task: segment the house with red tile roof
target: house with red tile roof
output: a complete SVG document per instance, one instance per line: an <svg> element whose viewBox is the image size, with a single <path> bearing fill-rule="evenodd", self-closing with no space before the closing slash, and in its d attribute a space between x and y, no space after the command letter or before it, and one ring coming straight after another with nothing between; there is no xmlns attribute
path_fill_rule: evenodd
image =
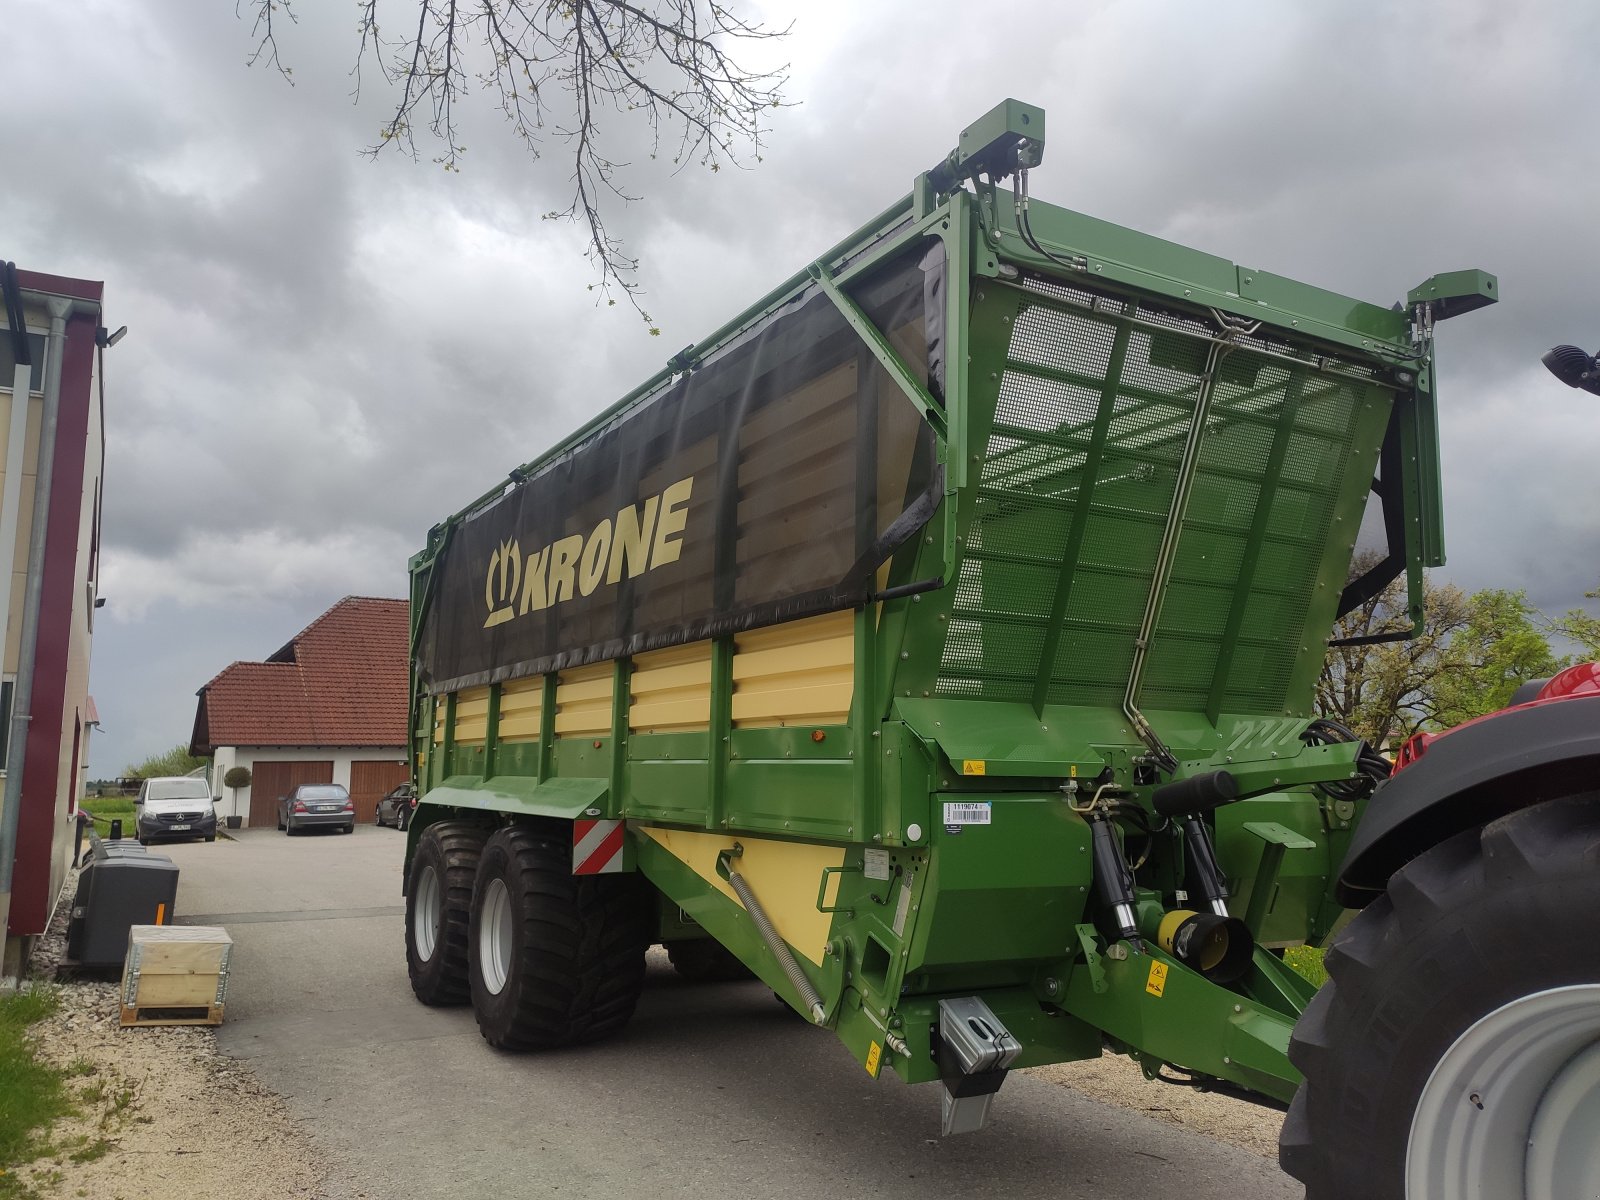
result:
<svg viewBox="0 0 1600 1200"><path fill-rule="evenodd" d="M239 815L250 826L276 825L276 799L303 783L333 782L346 786L355 801L358 821L372 820L376 802L394 786L409 779L407 756L409 605L405 600L350 596L339 601L263 662L233 662L200 689L190 753L214 756L213 783L220 792L222 815ZM247 788L227 789L220 781L235 765L250 768L253 780Z"/></svg>

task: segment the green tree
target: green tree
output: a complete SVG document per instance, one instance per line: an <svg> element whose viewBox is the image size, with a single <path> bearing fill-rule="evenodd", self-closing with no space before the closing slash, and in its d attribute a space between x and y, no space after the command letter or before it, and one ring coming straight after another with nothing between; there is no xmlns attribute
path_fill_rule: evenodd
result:
<svg viewBox="0 0 1600 1200"><path fill-rule="evenodd" d="M1418 730L1447 728L1505 706L1516 687L1527 680L1552 674L1566 662L1551 651L1542 615L1528 604L1524 592L1492 589L1466 594L1459 587L1424 582L1424 623L1416 638L1368 645L1330 646L1317 687L1317 711L1349 726L1376 748L1393 749ZM1409 629L1403 576L1335 624L1332 640L1396 632ZM1351 579L1365 572L1379 557L1365 552L1352 563Z"/></svg>
<svg viewBox="0 0 1600 1200"><path fill-rule="evenodd" d="M1442 669L1420 698L1416 709L1431 726L1445 729L1504 707L1520 683L1556 673L1566 662L1554 654L1540 625L1543 616L1529 605L1524 592L1488 588L1468 596L1466 621L1451 639L1443 657Z"/></svg>
<svg viewBox="0 0 1600 1200"><path fill-rule="evenodd" d="M1549 621L1548 626L1552 632L1578 646L1580 660L1600 659L1600 618L1582 608L1570 609L1562 616ZM1600 588L1585 593L1586 598L1600 599Z"/></svg>
<svg viewBox="0 0 1600 1200"><path fill-rule="evenodd" d="M1440 672L1445 669L1446 649L1454 635L1467 624L1468 599L1458 587L1424 581L1424 627L1414 639L1373 644L1330 646L1317 686L1316 703L1319 714L1341 721L1378 749L1395 748L1420 727L1426 716L1422 710ZM1405 581L1402 575L1367 602L1338 620L1331 634L1331 641L1401 632L1410 628ZM1349 578L1355 579L1376 564L1382 555L1362 551L1353 561Z"/></svg>
<svg viewBox="0 0 1600 1200"><path fill-rule="evenodd" d="M209 764L210 759L191 755L185 745L180 744L163 753L153 756L136 765L130 765L124 769L124 777L141 779L167 776L181 776Z"/></svg>

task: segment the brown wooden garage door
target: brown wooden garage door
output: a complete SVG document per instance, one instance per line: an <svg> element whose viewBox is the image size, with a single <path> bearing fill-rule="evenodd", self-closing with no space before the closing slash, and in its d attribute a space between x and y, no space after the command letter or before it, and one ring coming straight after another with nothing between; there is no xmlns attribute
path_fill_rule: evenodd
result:
<svg viewBox="0 0 1600 1200"><path fill-rule="evenodd" d="M371 822L374 818L377 802L390 790L409 779L408 764L403 759L390 761L357 761L352 763L350 792L354 803L357 822Z"/></svg>
<svg viewBox="0 0 1600 1200"><path fill-rule="evenodd" d="M302 784L333 782L333 762L329 760L308 761L256 762L251 767L252 775L249 823L251 827L277 827L277 800Z"/></svg>

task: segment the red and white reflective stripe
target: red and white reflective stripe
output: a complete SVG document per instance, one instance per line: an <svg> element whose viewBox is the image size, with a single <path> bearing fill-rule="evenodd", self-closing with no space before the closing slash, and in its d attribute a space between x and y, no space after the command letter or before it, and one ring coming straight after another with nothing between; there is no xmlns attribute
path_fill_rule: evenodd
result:
<svg viewBox="0 0 1600 1200"><path fill-rule="evenodd" d="M624 868L624 823L620 820L601 820L579 819L574 822L574 875L585 875L622 872Z"/></svg>

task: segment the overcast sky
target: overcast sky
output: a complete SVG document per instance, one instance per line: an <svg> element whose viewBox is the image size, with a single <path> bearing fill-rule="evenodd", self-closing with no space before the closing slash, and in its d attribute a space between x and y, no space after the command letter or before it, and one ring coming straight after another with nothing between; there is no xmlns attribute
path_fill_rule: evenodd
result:
<svg viewBox="0 0 1600 1200"><path fill-rule="evenodd" d="M1600 93L1592 73L1600 10L1590 2L1234 3L772 2L746 9L795 28L778 52L792 76L761 164L751 172L639 171L629 181L646 199L609 215L639 257L658 339L624 306L596 307L580 229L539 218L565 202L569 168L559 147L534 162L488 108L468 116L463 171L359 155L385 118L387 94L371 80L359 106L350 101L354 8L347 0L304 0L280 43L297 85L246 63L251 31L222 0L12 0L6 7L6 120L0 124L0 256L29 269L106 281L106 325L130 332L106 357L108 449L102 594L91 681L105 728L92 749L91 778L189 739L197 688L232 660L263 658L344 594L405 595L405 564L428 528L601 408L894 199L951 147L960 128L1008 94L1047 108L1048 144L1036 196L1253 265L1387 305L1434 272L1478 266L1500 275L1504 303L1440 326L1441 414L1450 563L1440 574L1467 587L1522 587L1547 611L1576 606L1600 579L1600 520L1591 468L1600 439L1600 400L1559 386L1537 360L1558 341L1600 349L1597 302ZM638 131L614 115L605 124L619 158L643 159ZM410 0L387 0L397 22Z"/></svg>

